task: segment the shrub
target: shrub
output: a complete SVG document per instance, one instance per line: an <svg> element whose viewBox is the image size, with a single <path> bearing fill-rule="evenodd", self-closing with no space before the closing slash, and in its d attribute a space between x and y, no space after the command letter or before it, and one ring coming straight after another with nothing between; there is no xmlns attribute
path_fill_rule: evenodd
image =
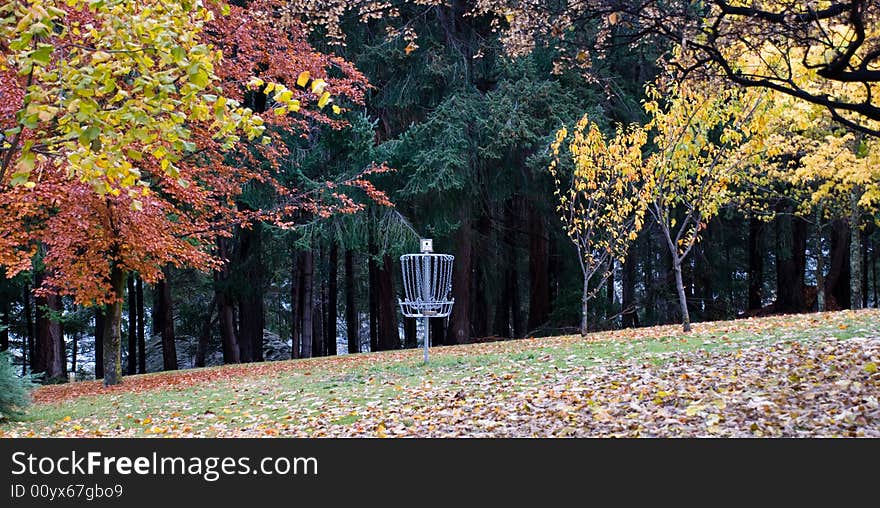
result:
<svg viewBox="0 0 880 508"><path fill-rule="evenodd" d="M7 352L0 352L0 421L8 419L13 419L22 416L25 409L30 403L30 392L33 386L30 377L21 377L16 374L11 355Z"/></svg>

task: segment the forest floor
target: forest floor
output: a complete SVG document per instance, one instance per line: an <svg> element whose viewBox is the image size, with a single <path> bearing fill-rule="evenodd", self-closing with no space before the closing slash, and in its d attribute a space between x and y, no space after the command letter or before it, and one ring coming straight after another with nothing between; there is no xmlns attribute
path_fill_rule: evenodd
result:
<svg viewBox="0 0 880 508"><path fill-rule="evenodd" d="M431 349L431 364L422 365L420 349L212 368L125 377L123 385L107 389L97 381L42 387L34 391L34 404L25 420L0 425L0 437L199 437L312 436L375 437L728 436L880 436L880 310L866 310L760 318L695 324L693 332L684 335L677 325L596 333L590 335L516 340Z"/></svg>

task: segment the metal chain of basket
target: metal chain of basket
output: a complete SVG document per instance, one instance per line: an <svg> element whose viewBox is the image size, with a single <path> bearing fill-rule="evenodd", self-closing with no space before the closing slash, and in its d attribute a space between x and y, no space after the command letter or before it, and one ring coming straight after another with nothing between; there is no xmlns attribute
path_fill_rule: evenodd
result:
<svg viewBox="0 0 880 508"><path fill-rule="evenodd" d="M424 358L428 362L428 349L430 340L428 319L432 317L446 317L450 314L454 300L450 297L452 286L452 271L454 256L445 254L438 254L432 253L432 240L421 240L421 253L404 255L400 257L403 277L404 299L398 299L403 316L423 319Z"/></svg>

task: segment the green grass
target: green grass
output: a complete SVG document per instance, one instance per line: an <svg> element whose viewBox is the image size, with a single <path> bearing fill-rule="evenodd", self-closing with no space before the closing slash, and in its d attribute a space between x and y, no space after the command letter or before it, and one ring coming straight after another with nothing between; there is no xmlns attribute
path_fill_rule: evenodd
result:
<svg viewBox="0 0 880 508"><path fill-rule="evenodd" d="M350 426L358 423L362 411L388 402L403 392L414 391L427 382L436 385L466 383L474 375L498 377L509 391L533 389L547 376L591 368L599 364L626 360L662 364L674 353L701 350L723 352L752 346L832 337L843 340L858 336L880 336L880 314L876 311L835 313L818 318L816 314L697 325L691 334L680 334L674 326L594 334L586 340L576 337L533 339L432 349L431 363L422 365L420 351L369 354L343 359L295 360L297 368L262 375L228 379L181 388L85 396L56 403L33 404L24 420L0 424L0 434L66 435L100 430L101 434L148 435L152 426L169 427L169 433L182 431L212 435L220 429L281 425L308 427L329 411L331 425Z"/></svg>

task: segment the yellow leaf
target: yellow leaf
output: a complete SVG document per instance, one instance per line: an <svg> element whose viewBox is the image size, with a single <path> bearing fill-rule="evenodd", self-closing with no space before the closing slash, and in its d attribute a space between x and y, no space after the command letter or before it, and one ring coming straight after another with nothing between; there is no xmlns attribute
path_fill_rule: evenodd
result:
<svg viewBox="0 0 880 508"><path fill-rule="evenodd" d="M338 115L339 114L341 113L341 108L337 105L333 105L332 108L333 113Z"/></svg>
<svg viewBox="0 0 880 508"><path fill-rule="evenodd" d="M878 370L876 363L872 362L870 362L864 366L864 370L870 374L875 374Z"/></svg>
<svg viewBox="0 0 880 508"><path fill-rule="evenodd" d="M322 109L325 107L330 100L330 96L331 97L329 92L324 92L318 102L318 107Z"/></svg>
<svg viewBox="0 0 880 508"><path fill-rule="evenodd" d="M310 72L308 71L304 71L299 74L296 84L301 87L305 87L310 78Z"/></svg>

